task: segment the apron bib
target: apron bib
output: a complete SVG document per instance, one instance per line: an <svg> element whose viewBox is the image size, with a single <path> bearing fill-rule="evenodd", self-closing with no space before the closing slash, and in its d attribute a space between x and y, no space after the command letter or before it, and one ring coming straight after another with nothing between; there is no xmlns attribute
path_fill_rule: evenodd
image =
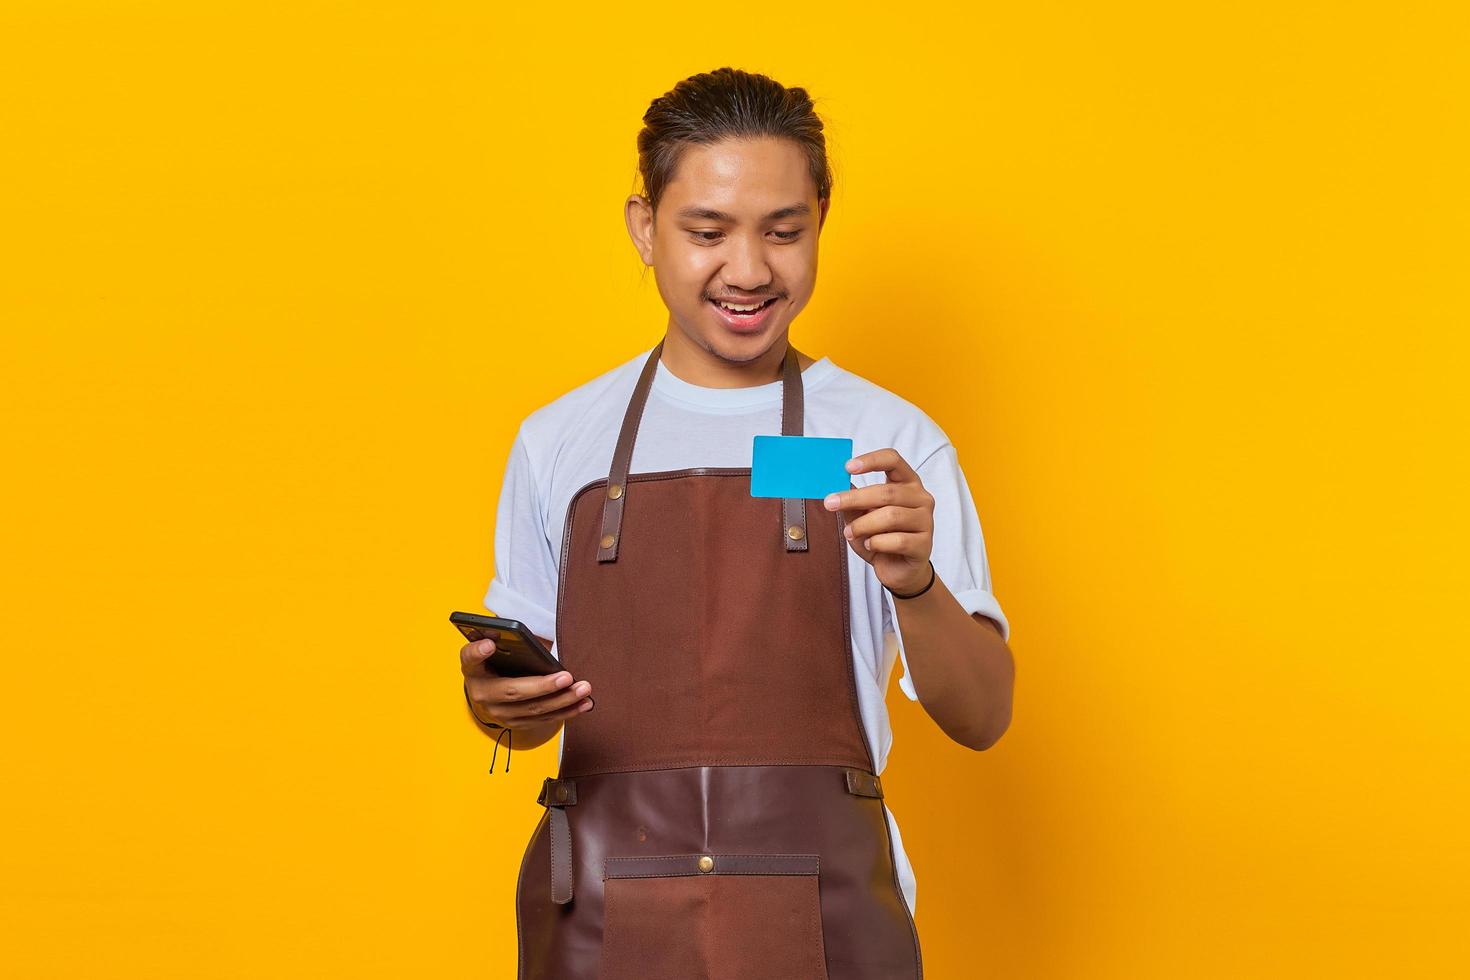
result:
<svg viewBox="0 0 1470 980"><path fill-rule="evenodd" d="M750 497L750 467L704 467L629 474L634 440L663 346L661 340L647 359L628 405L608 476L581 487L569 501L560 561L556 640L563 667L593 685L595 709L566 723L558 779L546 778L537 801L546 808L523 855L516 893L520 980L889 980L923 976L917 934L899 885L882 795L861 722L850 635L847 548L841 514L798 500ZM803 434L803 388L795 351L789 347L783 365L782 435Z"/></svg>

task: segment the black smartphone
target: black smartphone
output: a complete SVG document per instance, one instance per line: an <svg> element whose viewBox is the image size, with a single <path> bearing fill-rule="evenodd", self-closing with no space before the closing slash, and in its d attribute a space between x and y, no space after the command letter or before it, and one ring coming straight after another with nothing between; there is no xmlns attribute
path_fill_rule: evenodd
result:
<svg viewBox="0 0 1470 980"><path fill-rule="evenodd" d="M528 676L555 673L563 669L559 662L532 632L519 621L458 611L450 615L450 622L471 642L487 639L494 641L496 649L487 662L491 670L502 676Z"/></svg>

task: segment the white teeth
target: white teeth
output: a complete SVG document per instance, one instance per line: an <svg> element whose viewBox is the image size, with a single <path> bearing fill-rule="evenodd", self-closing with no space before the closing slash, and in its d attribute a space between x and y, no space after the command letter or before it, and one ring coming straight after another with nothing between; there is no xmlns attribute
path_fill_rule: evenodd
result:
<svg viewBox="0 0 1470 980"><path fill-rule="evenodd" d="M721 302L718 304L727 309L738 312L750 312L758 309L765 304L764 302L751 305L738 305Z"/></svg>

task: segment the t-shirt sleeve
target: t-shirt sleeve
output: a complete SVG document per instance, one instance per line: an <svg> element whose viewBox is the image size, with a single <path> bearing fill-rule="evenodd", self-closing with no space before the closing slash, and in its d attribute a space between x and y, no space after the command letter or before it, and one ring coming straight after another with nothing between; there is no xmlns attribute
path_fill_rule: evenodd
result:
<svg viewBox="0 0 1470 980"><path fill-rule="evenodd" d="M968 614L980 613L997 622L1003 638L1009 639L1009 624L993 593L982 531L977 512L953 445L947 443L927 458L916 469L925 487L934 497L934 532L931 555L936 575ZM883 629L896 642L903 669L899 685L905 696L914 701L918 699L907 662L896 606L897 600L883 588Z"/></svg>
<svg viewBox="0 0 1470 980"><path fill-rule="evenodd" d="M510 451L497 509L494 537L494 573L483 600L485 607L498 616L522 621L535 635L554 640L558 573L555 556L547 535L539 485L523 434L518 433Z"/></svg>

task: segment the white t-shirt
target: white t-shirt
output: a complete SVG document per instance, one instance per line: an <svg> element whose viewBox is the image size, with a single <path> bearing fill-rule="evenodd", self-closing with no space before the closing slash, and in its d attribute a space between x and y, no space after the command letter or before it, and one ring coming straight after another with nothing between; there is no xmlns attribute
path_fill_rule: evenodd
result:
<svg viewBox="0 0 1470 980"><path fill-rule="evenodd" d="M523 421L511 449L498 507L494 539L495 572L483 602L499 616L521 620L535 633L554 640L561 542L571 496L588 482L608 476L619 428L649 349L532 412ZM891 446L914 468L935 500L932 559L936 574L968 613L978 612L994 620L1008 640L1009 625L993 593L980 523L954 448L940 428L916 406L823 357L804 369L804 435L852 438L854 455ZM703 466L750 467L755 434L780 435L781 381L744 388L706 388L678 379L660 360L636 436L630 473ZM884 697L896 658L904 665L899 687L908 698L916 701L893 600L865 561L847 547L852 645L860 708L866 736L878 773L884 769L892 738ZM891 811L889 817L901 887L913 911L916 891L913 872ZM860 487L886 480L883 472L853 474L851 482Z"/></svg>

